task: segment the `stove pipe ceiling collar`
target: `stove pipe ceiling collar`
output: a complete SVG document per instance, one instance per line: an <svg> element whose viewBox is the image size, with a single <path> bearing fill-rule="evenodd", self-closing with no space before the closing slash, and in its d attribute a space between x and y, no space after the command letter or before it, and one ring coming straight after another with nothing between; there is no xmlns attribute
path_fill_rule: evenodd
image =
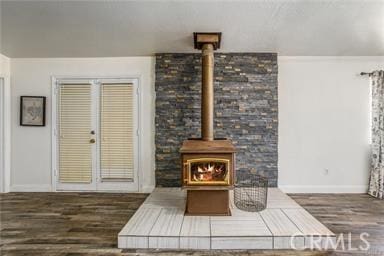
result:
<svg viewBox="0 0 384 256"><path fill-rule="evenodd" d="M202 85L201 116L201 132L202 140L209 141L214 140L214 132L213 128L214 124L214 56L213 51L220 48L221 38L221 32L194 32L194 48L202 51Z"/></svg>

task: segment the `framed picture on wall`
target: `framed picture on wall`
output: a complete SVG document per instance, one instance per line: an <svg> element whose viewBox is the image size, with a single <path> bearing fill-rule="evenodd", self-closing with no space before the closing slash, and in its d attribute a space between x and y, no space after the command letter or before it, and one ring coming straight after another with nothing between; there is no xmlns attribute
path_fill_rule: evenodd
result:
<svg viewBox="0 0 384 256"><path fill-rule="evenodd" d="M20 125L23 126L45 126L45 113L46 97L42 96L21 96L20 99Z"/></svg>

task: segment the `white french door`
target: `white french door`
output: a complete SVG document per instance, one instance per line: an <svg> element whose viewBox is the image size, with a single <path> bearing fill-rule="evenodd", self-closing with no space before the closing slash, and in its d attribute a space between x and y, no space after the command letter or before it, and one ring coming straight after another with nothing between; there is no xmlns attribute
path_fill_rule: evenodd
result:
<svg viewBox="0 0 384 256"><path fill-rule="evenodd" d="M56 81L54 91L56 102L55 114L56 126L53 134L55 143L54 166L55 183L57 190L76 190L94 191L98 190L133 191L138 190L138 106L138 92L137 87L138 83L136 79L83 79L76 80L62 79Z"/></svg>

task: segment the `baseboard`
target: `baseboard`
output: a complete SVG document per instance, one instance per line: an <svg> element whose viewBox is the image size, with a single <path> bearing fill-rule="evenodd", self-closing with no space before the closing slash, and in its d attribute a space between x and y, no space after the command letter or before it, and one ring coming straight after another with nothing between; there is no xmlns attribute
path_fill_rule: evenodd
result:
<svg viewBox="0 0 384 256"><path fill-rule="evenodd" d="M329 186L309 185L303 186L297 185L281 185L277 186L284 192L287 193L367 193L368 187L368 186L361 185L351 186Z"/></svg>
<svg viewBox="0 0 384 256"><path fill-rule="evenodd" d="M23 185L19 184L17 185L11 185L10 190L10 192L52 192L52 186L48 184L33 184Z"/></svg>
<svg viewBox="0 0 384 256"><path fill-rule="evenodd" d="M139 192L142 193L153 193L151 192L155 189L155 185L143 185L140 190Z"/></svg>
<svg viewBox="0 0 384 256"><path fill-rule="evenodd" d="M43 184L32 184L30 185L12 185L10 188L10 192L54 192L51 185ZM78 192L91 192L118 193L135 193L135 192L123 190L104 190L100 191L75 191ZM150 186L143 186L140 191L137 192L139 193L150 193L154 190L154 186L148 185ZM73 191L62 191L58 190L57 192L75 192Z"/></svg>
<svg viewBox="0 0 384 256"><path fill-rule="evenodd" d="M314 185L312 186L308 185L304 186L296 185L278 185L279 189L286 193L367 193L368 186L323 186ZM38 184L22 185L11 185L10 192L52 192L52 188L51 185L45 184ZM155 186L147 185L142 187L138 193L150 193L154 190Z"/></svg>

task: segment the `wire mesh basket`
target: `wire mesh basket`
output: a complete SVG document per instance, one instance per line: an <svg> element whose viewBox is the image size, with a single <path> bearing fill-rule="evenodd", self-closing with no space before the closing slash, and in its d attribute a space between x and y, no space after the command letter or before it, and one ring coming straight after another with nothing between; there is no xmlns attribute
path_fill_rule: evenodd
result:
<svg viewBox="0 0 384 256"><path fill-rule="evenodd" d="M262 176L253 174L243 174L237 176L237 181L234 187L234 200L236 207L242 210L251 212L255 212L260 211L265 209L267 205L268 183L268 179Z"/></svg>

